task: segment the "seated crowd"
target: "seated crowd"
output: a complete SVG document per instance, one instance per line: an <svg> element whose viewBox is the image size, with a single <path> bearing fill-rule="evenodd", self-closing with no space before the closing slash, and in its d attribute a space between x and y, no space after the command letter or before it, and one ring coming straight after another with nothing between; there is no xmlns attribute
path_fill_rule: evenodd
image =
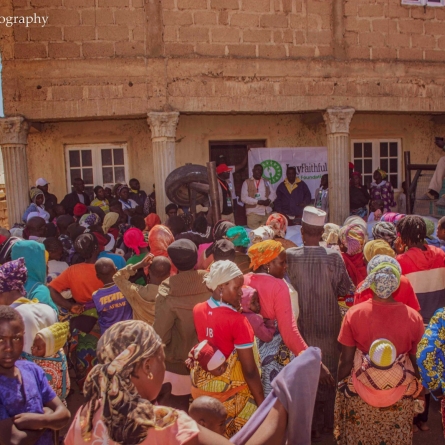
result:
<svg viewBox="0 0 445 445"><path fill-rule="evenodd" d="M273 193L258 166L254 166L253 179L246 181L242 199L246 201L250 230L235 225L224 214L231 206L223 205L223 219L214 223L208 208L199 208L195 217L172 203L165 208L166 222L161 224L154 195L143 192L137 179L111 188L96 186L92 200L80 178L73 180L73 191L60 202L48 190L48 182L40 177L30 192L31 203L23 215L23 221L9 230L0 227L0 392L0 443L41 444L133 444L299 444L321 441L324 434L334 435L337 444L411 445L414 431L427 431L430 399L443 399L445 357L445 217L438 222L436 239L434 223L419 216L390 212L394 199L383 171L376 171L370 197L383 203L371 209L372 233L368 233L367 208L370 198L356 173L350 177L354 208L342 227L330 223L326 212L328 181L324 176L313 206L307 187L289 167L286 180ZM85 398L63 439L58 434L70 421L70 393L80 389ZM289 225L301 224L301 246L285 238ZM220 164L223 182L227 166Z"/></svg>

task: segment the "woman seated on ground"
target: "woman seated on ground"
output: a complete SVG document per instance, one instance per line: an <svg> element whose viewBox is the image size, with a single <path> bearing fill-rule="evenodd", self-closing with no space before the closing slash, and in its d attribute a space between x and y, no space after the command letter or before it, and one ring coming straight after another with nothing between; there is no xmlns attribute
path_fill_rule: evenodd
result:
<svg viewBox="0 0 445 445"><path fill-rule="evenodd" d="M168 407L152 405L149 401L157 398L163 382L165 369L163 348L161 339L147 323L133 320L116 323L106 331L99 341L97 350L98 362L88 377L85 386L85 395L88 401L78 412L65 439L65 445L95 444L93 445L122 443L127 445L146 444L230 445L227 439L200 426L185 413ZM282 443L285 437L288 420L288 415L282 403L277 400L271 407L270 411L250 438L236 443L241 444L254 445ZM233 288L233 284L225 283L224 287ZM306 411L310 411L311 400L306 406ZM316 370L319 362L319 358L314 361ZM315 395L307 399L315 399ZM292 407L287 408L292 413Z"/></svg>
<svg viewBox="0 0 445 445"><path fill-rule="evenodd" d="M109 211L109 203L105 196L105 192L104 188L100 186L96 186L94 189L95 199L91 202L90 206L98 207L103 210L103 211L106 215Z"/></svg>
<svg viewBox="0 0 445 445"><path fill-rule="evenodd" d="M338 445L365 443L371 445L411 445L413 420L415 412L415 401L422 389L420 384L415 354L424 330L422 318L418 312L407 306L394 300L393 295L400 285L401 268L396 260L386 255L378 255L368 263L368 276L359 291L370 288L373 293L373 298L348 310L343 321L338 340L342 346L338 370L339 383L335 407L335 429L334 434Z"/></svg>
<svg viewBox="0 0 445 445"><path fill-rule="evenodd" d="M28 221L30 213L33 213L33 216L38 216L44 219L47 224L50 219L50 214L46 211L44 206L45 202L45 197L43 191L33 186L30 191L30 197L32 202L25 211L23 215L22 219L25 223Z"/></svg>
<svg viewBox="0 0 445 445"><path fill-rule="evenodd" d="M274 232L274 240L280 243L286 250L293 247L297 247L297 245L290 240L285 239L288 226L288 221L286 217L279 213L273 213L267 218L266 226L269 226Z"/></svg>

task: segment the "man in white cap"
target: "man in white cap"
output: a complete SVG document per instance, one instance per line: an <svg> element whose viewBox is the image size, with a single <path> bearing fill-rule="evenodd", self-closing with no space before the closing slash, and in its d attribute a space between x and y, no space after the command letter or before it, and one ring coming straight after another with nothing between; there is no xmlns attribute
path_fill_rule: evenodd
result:
<svg viewBox="0 0 445 445"><path fill-rule="evenodd" d="M313 439L319 439L322 431L332 433L334 421L334 406L336 391L335 385L339 353L337 338L340 330L341 318L338 302L338 297L347 295L354 288L340 254L335 250L319 246L324 229L326 213L320 209L309 206L303 209L301 234L304 246L287 249L287 270L291 283L298 292L300 314L298 320L298 327L307 344L321 348L324 366L320 380L320 384L318 389L312 426Z"/></svg>
<svg viewBox="0 0 445 445"><path fill-rule="evenodd" d="M56 204L57 206L57 198L55 195L48 192L49 184L49 182L44 178L38 178L36 181L36 187L41 190L44 194L45 200L44 202L45 210L49 212L53 209Z"/></svg>

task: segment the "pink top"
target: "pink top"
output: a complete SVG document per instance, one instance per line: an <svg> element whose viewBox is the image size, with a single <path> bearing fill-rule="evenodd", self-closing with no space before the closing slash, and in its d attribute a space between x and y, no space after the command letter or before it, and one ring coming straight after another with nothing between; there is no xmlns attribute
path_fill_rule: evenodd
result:
<svg viewBox="0 0 445 445"><path fill-rule="evenodd" d="M244 276L244 285L251 286L257 290L260 302L261 309L260 313L264 318L277 321L279 331L285 344L296 356L308 348L297 327L291 304L289 289L284 280L278 279L270 275L262 273L251 273Z"/></svg>
<svg viewBox="0 0 445 445"><path fill-rule="evenodd" d="M179 416L176 422L170 426L164 429L149 428L146 439L141 442L141 445L181 445L186 443L199 434L199 430L196 422L192 419L183 411L178 411ZM80 416L81 407L78 411L74 420L65 438L65 445L117 445L117 443L109 439L107 429L101 418L102 412L102 407L96 411L93 421L93 429L89 440L84 440L81 435Z"/></svg>

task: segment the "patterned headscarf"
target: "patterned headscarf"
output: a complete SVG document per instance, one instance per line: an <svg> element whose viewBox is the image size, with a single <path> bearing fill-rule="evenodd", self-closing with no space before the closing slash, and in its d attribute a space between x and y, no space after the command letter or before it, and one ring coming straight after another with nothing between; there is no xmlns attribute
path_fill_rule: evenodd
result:
<svg viewBox="0 0 445 445"><path fill-rule="evenodd" d="M97 345L97 358L98 364L92 369L87 378L84 387L84 396L90 401L89 408L81 418L82 432L83 439L88 440L93 427L93 420L98 400L101 399L103 408L102 420L107 428L110 439L120 444L133 445L139 444L146 438L149 428L162 429L174 423L178 417L177 411L171 408L161 407L154 407L148 400L141 398L131 380L132 375L137 365L144 360L155 355L162 345L162 341L150 325L142 321L129 320L116 323L107 330L100 339Z"/></svg>
<svg viewBox="0 0 445 445"><path fill-rule="evenodd" d="M252 230L249 234L249 237L252 244L260 243L260 242L269 240L273 240L275 236L275 233L271 227L267 226L261 226L256 229Z"/></svg>
<svg viewBox="0 0 445 445"><path fill-rule="evenodd" d="M235 227L235 224L225 220L221 220L216 223L214 227L213 232L214 241L216 241L222 239L230 228Z"/></svg>
<svg viewBox="0 0 445 445"><path fill-rule="evenodd" d="M105 216L102 227L104 234L107 234L110 228L117 222L119 218L119 214L115 212L110 212Z"/></svg>
<svg viewBox="0 0 445 445"><path fill-rule="evenodd" d="M340 230L339 238L341 243L347 248L347 254L351 256L355 255L363 251L363 247L365 240L365 233L363 229L360 225L356 224L352 224L342 227Z"/></svg>
<svg viewBox="0 0 445 445"><path fill-rule="evenodd" d="M130 190L129 186L126 184L121 184L117 187L116 191L116 195L118 198L118 199L120 198L120 194L122 190L126 188Z"/></svg>
<svg viewBox="0 0 445 445"><path fill-rule="evenodd" d="M26 295L26 292L24 286L27 280L27 276L28 274L24 258L18 258L18 259L8 262L0 266L0 293L14 291L19 291L22 295Z"/></svg>
<svg viewBox="0 0 445 445"><path fill-rule="evenodd" d="M400 264L395 259L385 255L376 255L368 264L367 269L368 275L362 285L357 291L359 293L369 288L379 297L383 299L389 298L400 286L401 270Z"/></svg>
<svg viewBox="0 0 445 445"><path fill-rule="evenodd" d="M43 191L36 187L32 187L30 191L30 198L33 203L35 203L37 196L41 195L45 196L44 195ZM44 197L42 205L45 203L45 197Z"/></svg>
<svg viewBox="0 0 445 445"><path fill-rule="evenodd" d="M232 227L228 230L226 234L226 238L231 241L234 245L236 247L246 247L250 244L250 240L244 227L240 226L234 226L236 227Z"/></svg>
<svg viewBox="0 0 445 445"><path fill-rule="evenodd" d="M323 241L324 241L328 244L334 244L334 245L338 244L339 233L340 231L340 226L337 225L332 223L328 223L324 225L324 232L322 236Z"/></svg>
<svg viewBox="0 0 445 445"><path fill-rule="evenodd" d="M250 267L254 270L258 269L259 267L272 261L276 258L285 250L281 243L273 240L268 240L255 244L249 248L248 253L249 258L250 256L251 262Z"/></svg>
<svg viewBox="0 0 445 445"><path fill-rule="evenodd" d="M369 262L374 257L378 255L386 255L395 258L395 253L389 244L385 240L381 239L376 239L365 244L363 252L365 259Z"/></svg>
<svg viewBox="0 0 445 445"><path fill-rule="evenodd" d="M150 252L155 256L167 256L167 247L175 241L174 237L170 230L166 226L162 225L157 225L150 230L148 239L148 243L150 247Z"/></svg>
<svg viewBox="0 0 445 445"><path fill-rule="evenodd" d="M381 222L376 223L372 229L372 233L375 240L381 239L387 242L391 246L393 246L394 242L397 237L397 233L395 225L392 223L379 221Z"/></svg>
<svg viewBox="0 0 445 445"><path fill-rule="evenodd" d="M276 236L281 238L285 238L287 230L288 224L287 218L283 215L279 213L272 213L268 218L266 224L268 226L272 228Z"/></svg>
<svg viewBox="0 0 445 445"><path fill-rule="evenodd" d="M220 285L228 282L235 278L243 275L241 271L236 264L231 261L227 260L215 261L211 266L209 273L205 275L204 280L207 287L213 291Z"/></svg>
<svg viewBox="0 0 445 445"><path fill-rule="evenodd" d="M86 214L82 216L79 222L79 225L89 230L90 226L96 225L100 223L100 218L97 214L93 213L89 213L91 214Z"/></svg>
<svg viewBox="0 0 445 445"><path fill-rule="evenodd" d="M382 180L385 180L387 177L387 172L380 168L377 169L377 170L380 174L382 178Z"/></svg>

